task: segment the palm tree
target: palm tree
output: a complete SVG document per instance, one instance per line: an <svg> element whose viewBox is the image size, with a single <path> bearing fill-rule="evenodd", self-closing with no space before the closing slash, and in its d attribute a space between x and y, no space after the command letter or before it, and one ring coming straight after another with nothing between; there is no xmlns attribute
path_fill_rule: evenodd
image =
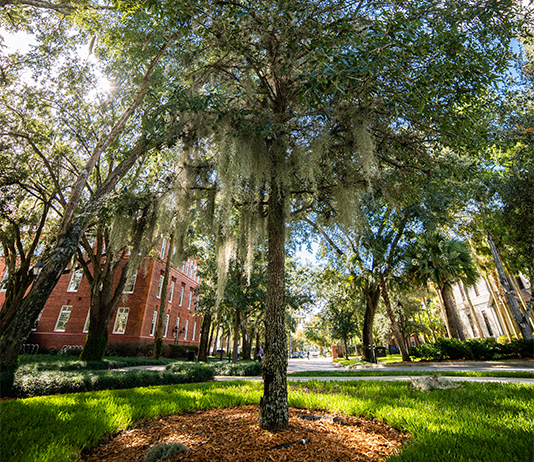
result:
<svg viewBox="0 0 534 462"><path fill-rule="evenodd" d="M478 276L476 268L466 245L459 241L452 239L448 239L437 232L427 237L421 237L415 245L406 251L405 255L406 265L406 272L409 279L421 285L425 285L430 281L435 284L442 298L445 311L445 319L451 336L464 341L465 337L450 291L453 284L460 281L469 286L475 283Z"/></svg>

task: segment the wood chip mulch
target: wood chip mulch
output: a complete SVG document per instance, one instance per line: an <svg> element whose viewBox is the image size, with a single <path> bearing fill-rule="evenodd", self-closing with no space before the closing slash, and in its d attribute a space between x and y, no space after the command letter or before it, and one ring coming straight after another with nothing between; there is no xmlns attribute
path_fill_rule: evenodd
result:
<svg viewBox="0 0 534 462"><path fill-rule="evenodd" d="M402 433L379 421L356 417L328 414L322 411L290 408L289 429L272 433L259 428L259 406L251 405L224 409L213 409L175 415L140 423L134 428L123 431L81 454L80 462L105 462L142 461L149 448L160 443L182 443L191 449L187 452L175 455L168 461L226 461L322 461L326 462L341 461L382 461L394 453L409 439L409 435ZM303 440L310 441L278 449L274 447Z"/></svg>

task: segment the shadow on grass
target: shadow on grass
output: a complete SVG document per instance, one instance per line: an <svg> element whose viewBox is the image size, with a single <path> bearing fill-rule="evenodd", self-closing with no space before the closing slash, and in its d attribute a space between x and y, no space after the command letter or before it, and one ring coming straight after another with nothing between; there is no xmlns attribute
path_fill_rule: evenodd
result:
<svg viewBox="0 0 534 462"><path fill-rule="evenodd" d="M290 406L327 409L334 412L377 418L413 435L411 442L390 461L469 461L501 462L510 460L532 462L534 423L534 386L521 384L470 383L459 389L441 390L421 392L408 388L406 382L319 382L291 383L289 396ZM178 413L210 408L219 408L258 403L262 392L262 384L258 382L236 381L197 384L175 385L33 398L0 403L2 422L0 437L2 442L0 457L1 461L65 461L75 459L82 449L96 444L101 437L131 426L137 421Z"/></svg>

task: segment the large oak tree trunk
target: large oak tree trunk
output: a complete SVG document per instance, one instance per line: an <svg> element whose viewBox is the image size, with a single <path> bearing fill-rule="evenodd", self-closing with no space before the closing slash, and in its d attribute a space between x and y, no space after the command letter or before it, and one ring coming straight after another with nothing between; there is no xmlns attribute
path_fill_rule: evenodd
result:
<svg viewBox="0 0 534 462"><path fill-rule="evenodd" d="M99 209L105 200L107 195L117 183L130 169L141 154L145 152L149 144L147 138L141 137L126 159L119 164L97 190L91 199L69 225L63 227L63 231L58 236L56 245L50 253L35 283L20 304L14 317L2 334L0 341L1 361L2 365L15 364L22 346L28 337L39 314L44 307L51 293L76 252L80 238L91 218Z"/></svg>
<svg viewBox="0 0 534 462"><path fill-rule="evenodd" d="M265 319L265 345L263 363L264 394L260 403L260 428L271 430L287 427L289 418L287 395L287 347L285 327L285 199L284 192L275 178L272 178L270 194L268 204L268 276Z"/></svg>
<svg viewBox="0 0 534 462"><path fill-rule="evenodd" d="M2 365L10 365L16 362L22 346L28 337L38 316L67 266L76 252L79 239L84 228L84 221L79 219L73 225L69 226L64 234L58 239L58 243L50 255L49 259L44 265L38 278L33 286L21 302L15 315L2 334L0 341L0 348L2 359Z"/></svg>
<svg viewBox="0 0 534 462"><path fill-rule="evenodd" d="M410 362L411 360L402 334L400 330L393 311L390 300L387 290L385 281L383 277L381 277L379 283L382 296L388 315L390 319L392 331L401 353L402 360L406 362Z"/></svg>

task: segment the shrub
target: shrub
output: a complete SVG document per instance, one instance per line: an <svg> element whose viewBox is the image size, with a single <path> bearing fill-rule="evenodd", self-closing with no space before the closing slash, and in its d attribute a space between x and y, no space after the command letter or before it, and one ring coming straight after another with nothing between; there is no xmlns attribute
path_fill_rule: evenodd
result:
<svg viewBox="0 0 534 462"><path fill-rule="evenodd" d="M150 386L199 382L212 380L214 376L214 370L208 367L201 367L197 364L193 368L179 372L131 370L126 372L112 371L91 371L87 370L73 371L44 371L37 374L21 373L20 369L15 373L11 397L27 397L78 392L94 391L112 389L123 389Z"/></svg>
<svg viewBox="0 0 534 462"><path fill-rule="evenodd" d="M440 351L443 359L457 360L460 359L473 359L473 355L467 343L454 338L449 338L447 339L443 338L438 340L437 344Z"/></svg>
<svg viewBox="0 0 534 462"><path fill-rule="evenodd" d="M534 358L534 339L518 339L511 342L501 345L500 346L500 351L502 356L506 358L512 357L529 358Z"/></svg>
<svg viewBox="0 0 534 462"><path fill-rule="evenodd" d="M485 340L475 339L469 339L466 343L472 353L473 359L478 360L482 360L484 361L494 359L498 355L499 349L497 345L493 342L489 342Z"/></svg>
<svg viewBox="0 0 534 462"><path fill-rule="evenodd" d="M213 364L215 371L215 375L240 376L259 376L262 372L261 362L249 361L242 361L235 364L233 363L219 363Z"/></svg>
<svg viewBox="0 0 534 462"><path fill-rule="evenodd" d="M437 345L433 343L428 343L413 347L410 347L409 354L414 357L429 360L441 360L442 358L441 352Z"/></svg>
<svg viewBox="0 0 534 462"><path fill-rule="evenodd" d="M13 393L12 390L16 369L16 365L12 365L4 367L0 370L0 397L12 396Z"/></svg>
<svg viewBox="0 0 534 462"><path fill-rule="evenodd" d="M176 454L188 451L190 449L183 444L177 443L161 443L151 447L146 453L143 462L155 462L167 460Z"/></svg>
<svg viewBox="0 0 534 462"><path fill-rule="evenodd" d="M188 355L190 351L194 351L196 357L198 354L198 345L176 345L172 344L168 346L168 351L166 355L167 357L175 359L188 359Z"/></svg>
<svg viewBox="0 0 534 462"><path fill-rule="evenodd" d="M107 356L131 357L144 356L146 357L151 355L153 344L145 342L140 342L138 343L126 343L108 344L107 351Z"/></svg>

